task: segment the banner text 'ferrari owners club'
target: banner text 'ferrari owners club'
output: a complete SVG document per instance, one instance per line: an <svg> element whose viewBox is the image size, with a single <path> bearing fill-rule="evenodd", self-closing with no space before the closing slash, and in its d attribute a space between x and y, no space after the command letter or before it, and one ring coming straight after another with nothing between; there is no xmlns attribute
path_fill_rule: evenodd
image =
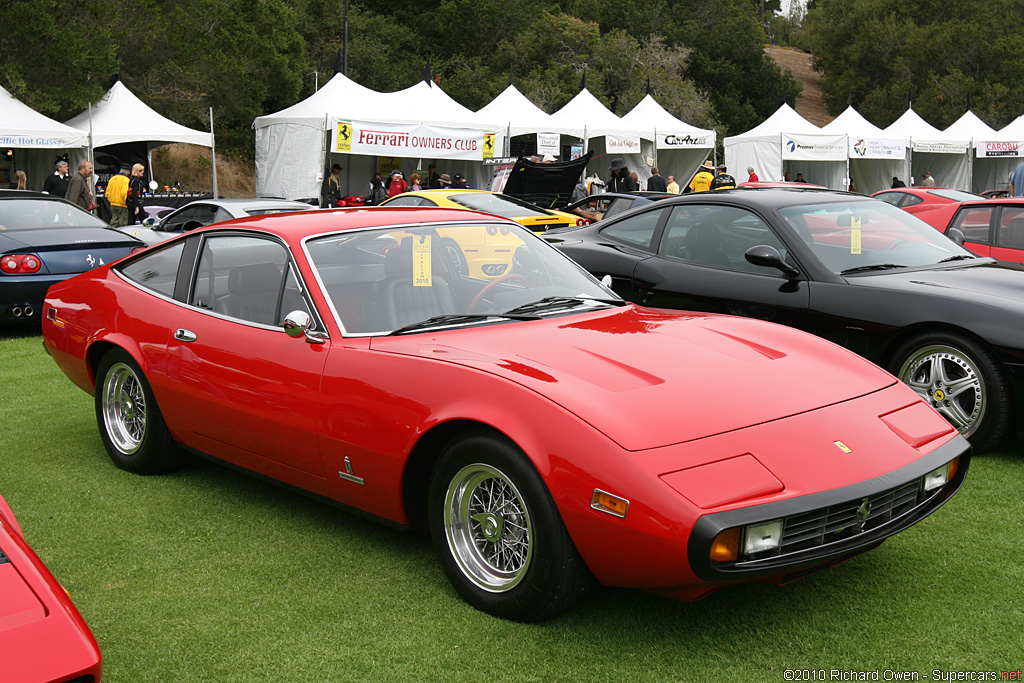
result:
<svg viewBox="0 0 1024 683"><path fill-rule="evenodd" d="M470 129L451 128L418 124L367 123L356 121L337 121L333 131L333 151L340 153L401 157L418 157L472 160L479 160L495 157L496 133Z"/></svg>

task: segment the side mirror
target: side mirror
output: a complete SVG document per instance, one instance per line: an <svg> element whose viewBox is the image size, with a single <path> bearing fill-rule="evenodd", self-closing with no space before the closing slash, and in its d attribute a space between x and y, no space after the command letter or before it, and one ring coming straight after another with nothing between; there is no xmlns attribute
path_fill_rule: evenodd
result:
<svg viewBox="0 0 1024 683"><path fill-rule="evenodd" d="M152 217L148 217L142 221L142 225L148 228L153 228L157 223L156 218Z"/></svg>
<svg viewBox="0 0 1024 683"><path fill-rule="evenodd" d="M773 268L777 269L790 278L794 278L800 275L800 271L786 262L779 251L774 247L767 245L758 245L750 248L745 252L745 257L746 261L754 265Z"/></svg>
<svg viewBox="0 0 1024 683"><path fill-rule="evenodd" d="M612 278L610 274L606 274L600 279L601 284L610 290L612 289Z"/></svg>
<svg viewBox="0 0 1024 683"><path fill-rule="evenodd" d="M963 246L965 241L965 234L960 230L956 228L949 228L946 233L946 236L960 246Z"/></svg>
<svg viewBox="0 0 1024 683"><path fill-rule="evenodd" d="M307 342L313 344L323 344L325 340L312 336L309 329L312 322L312 318L307 312L300 310L295 310L286 315L283 325L283 329L289 337L296 338L304 336Z"/></svg>

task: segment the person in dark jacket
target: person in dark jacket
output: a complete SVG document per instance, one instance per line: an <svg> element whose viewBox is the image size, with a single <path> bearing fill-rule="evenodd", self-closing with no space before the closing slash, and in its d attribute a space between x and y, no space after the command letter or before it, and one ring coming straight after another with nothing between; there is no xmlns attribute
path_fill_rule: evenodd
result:
<svg viewBox="0 0 1024 683"><path fill-rule="evenodd" d="M647 191L667 192L667 182L663 177L659 175L659 168L653 167L651 176L647 181Z"/></svg>
<svg viewBox="0 0 1024 683"><path fill-rule="evenodd" d="M126 198L126 204L129 216L129 224L141 223L149 216L143 207L143 199L146 189L144 178L145 167L140 163L133 164L129 178L128 190Z"/></svg>
<svg viewBox="0 0 1024 683"><path fill-rule="evenodd" d="M611 163L609 169L611 173L610 179L607 186L609 192L633 192L639 189L637 183L633 180L627 167L622 158L614 158Z"/></svg>
<svg viewBox="0 0 1024 683"><path fill-rule="evenodd" d="M333 208L338 206L341 198L341 194L339 177L341 168L339 164L333 164L330 173L323 181L321 207L324 208Z"/></svg>
<svg viewBox="0 0 1024 683"><path fill-rule="evenodd" d="M56 162L56 171L44 181L42 191L60 197L66 197L68 186L71 180L69 172L68 161L61 159Z"/></svg>
<svg viewBox="0 0 1024 683"><path fill-rule="evenodd" d="M94 199L94 195L92 187L92 182L93 166L91 161L84 160L79 163L78 172L73 175L69 183L68 189L65 198L78 206L84 210L88 210Z"/></svg>
<svg viewBox="0 0 1024 683"><path fill-rule="evenodd" d="M727 173L727 168L725 164L720 164L717 168L717 174L710 186L710 190L732 189L736 187L736 181L734 177Z"/></svg>
<svg viewBox="0 0 1024 683"><path fill-rule="evenodd" d="M891 188L903 188L907 185L897 177L893 176Z"/></svg>

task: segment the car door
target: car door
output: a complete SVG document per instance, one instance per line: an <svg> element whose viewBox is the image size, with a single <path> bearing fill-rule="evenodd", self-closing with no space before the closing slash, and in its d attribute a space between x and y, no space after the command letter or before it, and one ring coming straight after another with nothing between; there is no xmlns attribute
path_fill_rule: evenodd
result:
<svg viewBox="0 0 1024 683"><path fill-rule="evenodd" d="M997 210L999 205L967 205L960 208L950 222L949 229L958 229L965 235L964 247L981 256L993 256L991 232Z"/></svg>
<svg viewBox="0 0 1024 683"><path fill-rule="evenodd" d="M1024 263L1024 204L1006 204L1000 205L996 218L993 222L994 226L993 243L987 255L1001 260Z"/></svg>
<svg viewBox="0 0 1024 683"><path fill-rule="evenodd" d="M194 237L197 242L194 275L186 288L178 288L175 295L185 300L168 347L168 373L177 398L167 403L179 415L168 415L168 424L186 425L190 432L187 442L206 453L294 482L290 470L323 476L317 438L316 420L321 377L330 341L316 345L287 335L280 324L285 314L299 308L315 316L286 247L275 239L251 234L218 232ZM287 468L273 468L270 463L279 463Z"/></svg>
<svg viewBox="0 0 1024 683"><path fill-rule="evenodd" d="M802 328L810 327L809 299L810 283L805 277L788 278L775 268L754 265L746 261L745 252L753 246L766 245L773 247L792 264L787 245L765 220L749 209L719 204L686 203L668 209L655 257L638 262L633 275L633 283L638 301L649 306L723 313L761 319Z"/></svg>

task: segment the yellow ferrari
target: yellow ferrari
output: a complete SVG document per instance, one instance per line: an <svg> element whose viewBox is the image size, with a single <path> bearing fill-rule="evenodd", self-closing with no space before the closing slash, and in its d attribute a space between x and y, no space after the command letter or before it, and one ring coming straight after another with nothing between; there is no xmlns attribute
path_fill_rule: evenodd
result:
<svg viewBox="0 0 1024 683"><path fill-rule="evenodd" d="M553 210L543 209L513 197L487 191L463 189L434 189L403 193L382 202L381 206L415 206L471 209L485 212L511 219L540 234L548 229L580 224L582 219L578 216ZM445 242L459 266L465 268L468 275L488 279L501 277L511 266L515 250L522 242L502 227L495 226L484 234L476 230L461 231L457 228L451 228ZM481 235L486 242L479 243Z"/></svg>

